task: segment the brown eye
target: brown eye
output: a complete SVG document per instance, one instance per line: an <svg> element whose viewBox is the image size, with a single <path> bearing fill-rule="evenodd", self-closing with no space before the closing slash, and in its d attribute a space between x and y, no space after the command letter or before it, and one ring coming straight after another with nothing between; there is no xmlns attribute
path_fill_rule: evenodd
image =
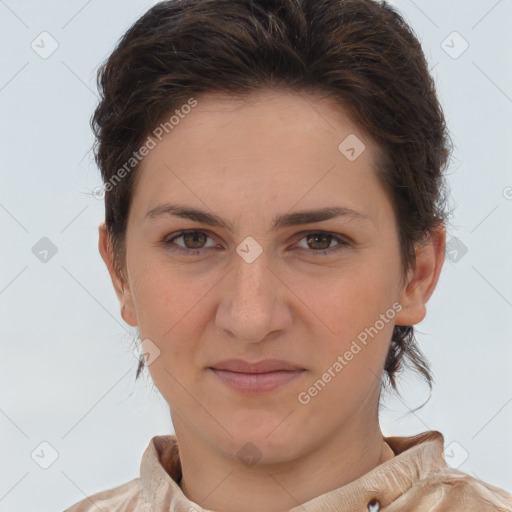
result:
<svg viewBox="0 0 512 512"><path fill-rule="evenodd" d="M191 232L181 235L185 244L186 248L193 249L199 249L203 247L209 237L205 233L199 232Z"/></svg>
<svg viewBox="0 0 512 512"><path fill-rule="evenodd" d="M335 253L337 251L345 249L351 245L351 242L347 240L343 237L333 233L325 232L314 232L304 233L297 246L298 250L309 255L320 256L324 256ZM331 243L335 241L335 245Z"/></svg>
<svg viewBox="0 0 512 512"><path fill-rule="evenodd" d="M215 243L208 234L202 231L184 231L162 242L167 249L184 253L188 253L196 255L201 253L203 250L215 247Z"/></svg>
<svg viewBox="0 0 512 512"><path fill-rule="evenodd" d="M326 233L316 233L314 234L310 234L306 236L306 238L308 245L311 249L322 250L328 249L333 239L333 235Z"/></svg>

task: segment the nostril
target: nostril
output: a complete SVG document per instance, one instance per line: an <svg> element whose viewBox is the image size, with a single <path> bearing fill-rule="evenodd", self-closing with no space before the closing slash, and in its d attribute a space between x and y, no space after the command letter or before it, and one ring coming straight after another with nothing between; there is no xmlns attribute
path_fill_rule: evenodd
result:
<svg viewBox="0 0 512 512"><path fill-rule="evenodd" d="M373 499L368 503L367 508L368 512L379 512L381 507L381 506L380 502L376 499Z"/></svg>

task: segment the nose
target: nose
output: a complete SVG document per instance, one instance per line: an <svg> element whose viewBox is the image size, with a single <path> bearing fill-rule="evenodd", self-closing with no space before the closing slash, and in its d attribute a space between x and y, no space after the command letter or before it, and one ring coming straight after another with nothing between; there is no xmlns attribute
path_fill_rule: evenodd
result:
<svg viewBox="0 0 512 512"><path fill-rule="evenodd" d="M290 294L288 289L276 275L276 270L270 268L270 261L264 250L261 255L253 261L249 263L237 254L234 256L233 267L226 277L219 292L219 300L215 319L216 327L232 338L242 342L251 343L257 343L284 332L290 327L292 320L292 314L289 306Z"/></svg>

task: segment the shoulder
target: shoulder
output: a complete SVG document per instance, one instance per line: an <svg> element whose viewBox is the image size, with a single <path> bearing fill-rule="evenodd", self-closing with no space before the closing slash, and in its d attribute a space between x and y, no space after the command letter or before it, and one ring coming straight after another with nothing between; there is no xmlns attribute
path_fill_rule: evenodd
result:
<svg viewBox="0 0 512 512"><path fill-rule="evenodd" d="M410 490L409 499L417 500L418 504L428 503L432 505L431 512L449 510L454 512L461 511L477 510L481 512L512 512L512 494L500 488L480 480L466 473L449 467L445 467L432 474L428 477L417 482Z"/></svg>
<svg viewBox="0 0 512 512"><path fill-rule="evenodd" d="M470 511L487 512L512 512L512 494L503 489L487 483L460 470L448 466L445 457L444 437L440 431L427 431L414 436L385 438L397 456L388 462L387 478L393 488L399 483L403 490L385 510L391 512L406 510L437 512L466 512ZM394 467L393 474L389 476L389 470Z"/></svg>
<svg viewBox="0 0 512 512"><path fill-rule="evenodd" d="M126 483L113 488L96 493L85 498L64 510L64 512L96 512L99 510L106 512L145 511L144 503L146 503L143 496L140 482L140 478L136 478Z"/></svg>

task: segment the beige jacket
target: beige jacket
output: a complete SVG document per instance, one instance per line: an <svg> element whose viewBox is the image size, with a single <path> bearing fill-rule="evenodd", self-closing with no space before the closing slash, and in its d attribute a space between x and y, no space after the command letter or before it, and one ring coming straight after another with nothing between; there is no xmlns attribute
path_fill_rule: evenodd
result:
<svg viewBox="0 0 512 512"><path fill-rule="evenodd" d="M482 512L512 512L512 495L504 490L481 481L460 471L448 467L444 458L444 438L439 431L428 431L412 437L390 437L384 438L395 453L395 457L383 463L353 482L328 492L290 510L289 512ZM152 438L142 457L139 477L112 489L94 494L70 507L65 512L209 512L188 499L180 489L181 469L176 435L160 435Z"/></svg>

